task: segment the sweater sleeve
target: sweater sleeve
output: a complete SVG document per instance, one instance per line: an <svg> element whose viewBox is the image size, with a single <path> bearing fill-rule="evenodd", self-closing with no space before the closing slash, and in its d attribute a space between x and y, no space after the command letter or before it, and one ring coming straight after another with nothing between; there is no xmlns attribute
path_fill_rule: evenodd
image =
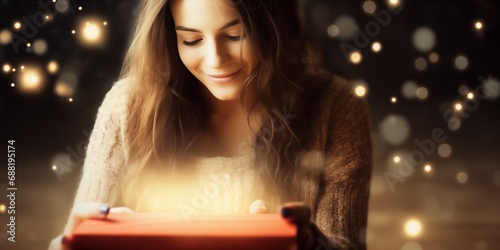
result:
<svg viewBox="0 0 500 250"><path fill-rule="evenodd" d="M325 168L320 183L320 190L315 217L315 221L318 228L317 232L319 235L317 241L317 246L324 246L323 249L331 248L344 249L366 249L365 238L366 234L370 179L372 170L372 151L369 114L365 100L354 95L349 85L341 82L343 84L335 84L336 90L331 98L330 111L325 149ZM328 238L322 240L324 236Z"/></svg>
<svg viewBox="0 0 500 250"><path fill-rule="evenodd" d="M114 205L118 196L120 179L123 168L126 163L126 147L124 129L126 121L127 106L126 105L126 83L124 79L115 83L111 89L106 95L101 105L98 110L97 116L93 130L89 139L82 174L74 201L74 205L81 202L96 202Z"/></svg>

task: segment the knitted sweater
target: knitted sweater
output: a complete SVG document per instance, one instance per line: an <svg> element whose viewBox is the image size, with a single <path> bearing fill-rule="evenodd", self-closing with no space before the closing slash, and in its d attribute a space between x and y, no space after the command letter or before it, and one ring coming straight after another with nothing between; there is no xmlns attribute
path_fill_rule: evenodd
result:
<svg viewBox="0 0 500 250"><path fill-rule="evenodd" d="M355 96L350 86L342 78L334 77L331 83L310 105L316 113L311 117L312 129L309 136L308 151L304 153L300 161L301 167L307 170L297 189L297 200L309 205L312 210L312 220L319 230L316 242L322 249L331 248L354 249L365 249L365 238L367 219L367 212L372 162L369 118L365 101ZM125 135L128 111L126 103L128 80L122 80L115 83L108 93L99 109L94 127L90 137L81 178L74 202L100 202L116 206L119 199L120 181L126 171L128 155L128 147ZM196 169L198 184L193 190L194 197L191 201L181 205L195 214L202 213L235 214L247 213L251 202L259 198L259 184L257 174L251 167L251 158L245 156L232 158L225 157L201 158ZM168 212L179 212L179 204L176 204Z"/></svg>

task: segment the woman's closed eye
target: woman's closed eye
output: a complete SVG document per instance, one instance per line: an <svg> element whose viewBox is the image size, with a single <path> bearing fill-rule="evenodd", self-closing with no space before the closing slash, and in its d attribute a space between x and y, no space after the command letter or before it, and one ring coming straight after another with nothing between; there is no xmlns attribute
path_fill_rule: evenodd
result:
<svg viewBox="0 0 500 250"><path fill-rule="evenodd" d="M187 46L194 46L196 45L204 39L196 39L198 40L189 41L185 41L185 39L182 43ZM240 41L241 39L241 35L233 36L229 36L229 35L225 37L230 41Z"/></svg>

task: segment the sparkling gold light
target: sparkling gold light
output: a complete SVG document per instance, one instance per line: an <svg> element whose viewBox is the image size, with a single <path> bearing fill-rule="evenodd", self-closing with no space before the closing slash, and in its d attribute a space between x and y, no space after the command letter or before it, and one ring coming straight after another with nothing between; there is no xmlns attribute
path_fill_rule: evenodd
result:
<svg viewBox="0 0 500 250"><path fill-rule="evenodd" d="M17 21L18 22L15 22L13 26L14 26L15 29L20 29L22 25L21 24L21 23Z"/></svg>
<svg viewBox="0 0 500 250"><path fill-rule="evenodd" d="M397 98L396 97L392 97L391 100L392 103L396 103L397 102Z"/></svg>
<svg viewBox="0 0 500 250"><path fill-rule="evenodd" d="M417 237L421 234L422 230L422 225L420 221L420 220L413 218L412 219L408 219L405 223L404 228L404 230L407 236L412 237Z"/></svg>
<svg viewBox="0 0 500 250"><path fill-rule="evenodd" d="M0 213L5 213L6 211L6 206L4 204L0 204Z"/></svg>
<svg viewBox="0 0 500 250"><path fill-rule="evenodd" d="M20 66L21 70L24 70L25 69L24 65L22 65Z"/></svg>
<svg viewBox="0 0 500 250"><path fill-rule="evenodd" d="M78 10L82 11L80 10L84 9L80 6L78 8Z"/></svg>
<svg viewBox="0 0 500 250"><path fill-rule="evenodd" d="M400 158L399 156L395 156L393 159L393 160L395 163L399 163L401 159Z"/></svg>
<svg viewBox="0 0 500 250"><path fill-rule="evenodd" d="M11 66L8 64L4 64L3 66L3 70L6 74L7 73L11 70Z"/></svg>
<svg viewBox="0 0 500 250"><path fill-rule="evenodd" d="M27 47L31 47L31 43L27 43L26 47L27 45Z"/></svg>
<svg viewBox="0 0 500 250"><path fill-rule="evenodd" d="M372 51L374 51L376 53L380 52L382 48L382 46L380 42L375 42L373 43L372 44Z"/></svg>
<svg viewBox="0 0 500 250"><path fill-rule="evenodd" d="M16 68L12 68L11 70L12 72L16 72Z"/></svg>
<svg viewBox="0 0 500 250"><path fill-rule="evenodd" d="M357 51L352 51L350 55L350 59L351 63L355 64L359 64L362 60L362 56L361 52Z"/></svg>
<svg viewBox="0 0 500 250"><path fill-rule="evenodd" d="M15 83L11 83L11 87L15 87Z"/></svg>
<svg viewBox="0 0 500 250"><path fill-rule="evenodd" d="M454 105L455 110L457 111L461 111L462 109L462 104L458 103Z"/></svg>
<svg viewBox="0 0 500 250"><path fill-rule="evenodd" d="M104 21L103 24L105 26L107 26L108 22L107 24L107 21Z"/></svg>
<svg viewBox="0 0 500 250"><path fill-rule="evenodd" d="M69 102L73 102L73 98L69 98Z"/></svg>
<svg viewBox="0 0 500 250"><path fill-rule="evenodd" d="M57 166L55 165L53 165L52 168L52 170L55 170L53 171L57 170Z"/></svg>
<svg viewBox="0 0 500 250"><path fill-rule="evenodd" d="M101 35L101 33L100 28L96 25L92 23L87 22L84 28L83 29L83 38L89 42L93 43L94 42L98 41Z"/></svg>
<svg viewBox="0 0 500 250"><path fill-rule="evenodd" d="M373 14L376 10L377 7L375 2L370 0L368 0L364 2L362 7L364 12L368 14Z"/></svg>
<svg viewBox="0 0 500 250"><path fill-rule="evenodd" d="M483 23L480 21L478 21L475 23L475 27L477 30L481 30L483 27Z"/></svg>
<svg viewBox="0 0 500 250"><path fill-rule="evenodd" d="M19 83L22 91L26 93L37 93L41 91L43 87L44 83L43 75L39 69L34 67L27 67L22 71L19 76Z"/></svg>
<svg viewBox="0 0 500 250"><path fill-rule="evenodd" d="M431 165L428 164L424 166L424 171L428 173L431 172L432 168Z"/></svg>
<svg viewBox="0 0 500 250"><path fill-rule="evenodd" d="M72 30L71 33L74 34L77 32L74 30Z"/></svg>
<svg viewBox="0 0 500 250"><path fill-rule="evenodd" d="M388 4L392 7L397 7L399 6L401 2L398 0L388 0Z"/></svg>
<svg viewBox="0 0 500 250"><path fill-rule="evenodd" d="M467 95L467 98L471 100L472 99L474 98L474 94L471 92L470 91Z"/></svg>
<svg viewBox="0 0 500 250"><path fill-rule="evenodd" d="M360 97L362 97L366 95L366 91L367 92L365 87L363 86L357 86L355 89L355 94Z"/></svg>
<svg viewBox="0 0 500 250"><path fill-rule="evenodd" d="M49 73L54 74L58 72L59 67L57 62L53 60L51 61L47 64L47 69Z"/></svg>

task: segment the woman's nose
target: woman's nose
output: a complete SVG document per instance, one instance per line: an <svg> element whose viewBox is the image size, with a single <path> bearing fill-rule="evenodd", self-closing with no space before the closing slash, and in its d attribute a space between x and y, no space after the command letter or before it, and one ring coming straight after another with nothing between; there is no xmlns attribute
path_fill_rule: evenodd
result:
<svg viewBox="0 0 500 250"><path fill-rule="evenodd" d="M227 49L224 44L215 40L214 40L210 42L209 41L207 48L205 59L205 64L209 67L215 69L222 68L228 60L229 57Z"/></svg>

